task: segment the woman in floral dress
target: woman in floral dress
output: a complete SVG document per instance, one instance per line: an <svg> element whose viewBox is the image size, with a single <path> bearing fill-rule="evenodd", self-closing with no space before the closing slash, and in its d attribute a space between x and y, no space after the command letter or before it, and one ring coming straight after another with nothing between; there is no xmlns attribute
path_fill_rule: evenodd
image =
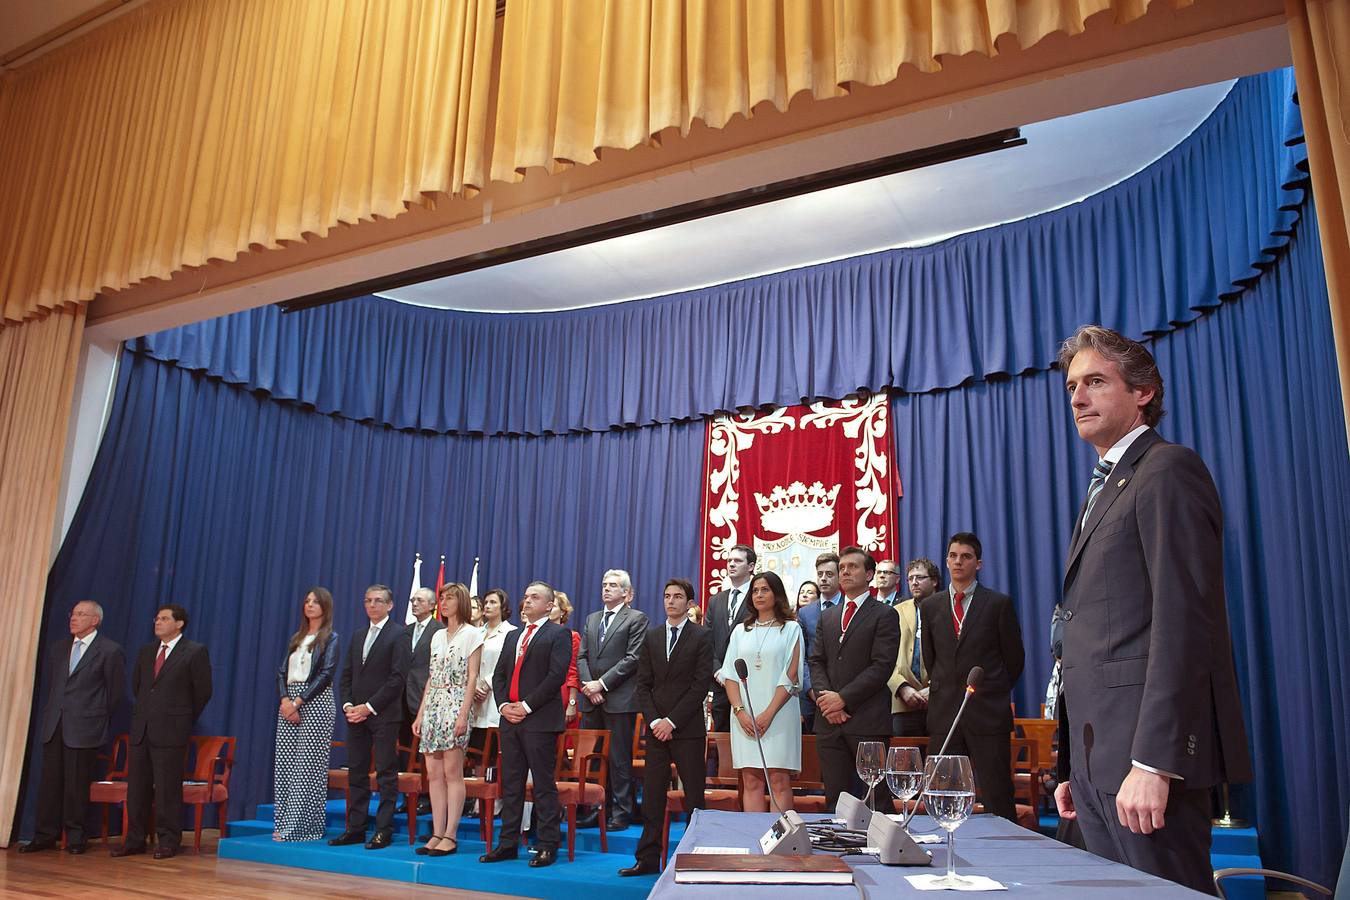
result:
<svg viewBox="0 0 1350 900"><path fill-rule="evenodd" d="M432 838L415 852L421 855L442 856L457 851L456 834L465 799L463 776L465 750L469 740L469 718L473 685L477 682L483 639L483 631L469 623L470 603L467 588L458 582L442 587L439 597L440 612L447 626L432 637L429 677L413 732L418 736L425 761L433 818Z"/></svg>

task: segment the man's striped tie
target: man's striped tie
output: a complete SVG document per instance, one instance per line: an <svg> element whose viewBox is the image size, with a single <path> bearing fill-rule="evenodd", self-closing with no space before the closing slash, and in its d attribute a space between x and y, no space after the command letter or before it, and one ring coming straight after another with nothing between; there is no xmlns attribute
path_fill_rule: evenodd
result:
<svg viewBox="0 0 1350 900"><path fill-rule="evenodd" d="M1099 459L1093 470L1093 476L1090 483L1086 507L1080 527L1085 526L1097 499L1103 489L1113 467L1113 464L1108 462L1104 459Z"/></svg>

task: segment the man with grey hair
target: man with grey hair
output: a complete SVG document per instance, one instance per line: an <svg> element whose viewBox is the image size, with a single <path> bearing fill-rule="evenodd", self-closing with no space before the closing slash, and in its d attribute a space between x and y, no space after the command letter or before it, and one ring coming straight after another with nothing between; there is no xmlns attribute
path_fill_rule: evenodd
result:
<svg viewBox="0 0 1350 900"><path fill-rule="evenodd" d="M84 854L87 844L84 833L86 805L97 753L107 741L110 717L124 700L125 659L122 647L98 632L103 616L102 606L91 600L76 602L69 616L70 639L61 638L49 645L44 702L39 718L38 734L42 742L42 773L38 791L37 821L34 840L20 847L21 854L56 848L64 827L68 853Z"/></svg>
<svg viewBox="0 0 1350 900"><path fill-rule="evenodd" d="M1207 467L1194 450L1165 441L1154 429L1163 415L1163 381L1152 356L1142 345L1101 326L1085 326L1065 342L1059 355L1076 429L1099 457L1074 524L1063 583L1062 690L1058 703L1060 724L1059 781L1055 796L1061 818L1078 820L1088 851L1207 893L1213 893L1210 862L1210 788L1220 782L1247 781L1252 776L1225 607L1221 502Z"/></svg>
<svg viewBox="0 0 1350 900"><path fill-rule="evenodd" d="M632 592L631 578L625 570L611 569L604 574L602 581L603 609L587 617L577 657L577 670L582 692L582 727L610 731L607 831L628 828L633 818L632 751L638 705L636 694L636 675L644 637L649 624L647 616L627 604ZM598 824L598 812L593 811L578 821L578 827L593 827Z"/></svg>

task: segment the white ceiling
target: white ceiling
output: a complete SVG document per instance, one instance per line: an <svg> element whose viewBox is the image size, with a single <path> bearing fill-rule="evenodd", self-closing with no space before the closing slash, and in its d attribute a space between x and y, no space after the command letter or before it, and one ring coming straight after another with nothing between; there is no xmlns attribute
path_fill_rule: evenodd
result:
<svg viewBox="0 0 1350 900"><path fill-rule="evenodd" d="M890 248L930 244L951 236L1024 218L1076 202L1124 180L1168 152L1205 120L1234 83L1225 81L1022 127L1028 145L845 186L380 293L386 297L414 304L465 310L505 312L567 309L666 294Z"/></svg>

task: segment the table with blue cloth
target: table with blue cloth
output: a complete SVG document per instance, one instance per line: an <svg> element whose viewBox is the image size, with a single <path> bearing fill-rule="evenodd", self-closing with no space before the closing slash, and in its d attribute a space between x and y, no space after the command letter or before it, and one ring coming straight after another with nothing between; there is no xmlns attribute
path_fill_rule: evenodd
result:
<svg viewBox="0 0 1350 900"><path fill-rule="evenodd" d="M956 874L980 874L1007 885L1008 892L990 892L990 897L1020 896L1042 898L1134 898L1146 890L1150 900L1193 898L1206 896L1184 887L1055 841L999 817L980 815L967 820L956 832ZM969 896L966 892L917 891L904 876L924 873L945 874L947 852L945 834L926 816L917 816L910 825L913 832L934 831L943 836L943 843L920 845L934 854L932 867L883 866L870 856L847 856L857 883L867 898ZM689 853L696 847L745 847L757 852L758 840L777 817L773 814L696 810L676 852ZM856 886L784 885L736 885L736 900L781 899L785 890L816 898L856 898L860 892ZM726 896L726 884L676 884L673 857L648 899ZM826 820L819 816L804 816L807 822Z"/></svg>

